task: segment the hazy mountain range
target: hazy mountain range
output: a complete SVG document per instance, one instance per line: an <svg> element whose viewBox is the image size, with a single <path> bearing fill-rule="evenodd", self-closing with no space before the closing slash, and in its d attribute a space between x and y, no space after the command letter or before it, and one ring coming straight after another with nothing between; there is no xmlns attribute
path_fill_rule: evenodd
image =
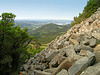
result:
<svg viewBox="0 0 100 75"><path fill-rule="evenodd" d="M24 28L28 28L29 35L32 35L42 44L48 43L53 40L58 36L59 36L63 34L67 32L66 31L71 27L70 25L71 21L69 20L16 20L16 25L20 24L18 25L23 29Z"/></svg>

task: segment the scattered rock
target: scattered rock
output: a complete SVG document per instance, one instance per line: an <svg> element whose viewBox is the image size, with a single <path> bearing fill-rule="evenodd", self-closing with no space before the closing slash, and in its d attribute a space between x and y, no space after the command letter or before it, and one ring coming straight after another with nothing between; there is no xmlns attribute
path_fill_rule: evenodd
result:
<svg viewBox="0 0 100 75"><path fill-rule="evenodd" d="M61 51L63 52L58 53L50 62L49 64L50 68L53 67L58 67L59 64L61 64L61 62L65 59L64 54L65 56L65 52Z"/></svg>
<svg viewBox="0 0 100 75"><path fill-rule="evenodd" d="M74 61L74 60L70 58L66 58L58 67L53 73L52 75L55 75L63 69L64 69L68 70L71 66Z"/></svg>
<svg viewBox="0 0 100 75"><path fill-rule="evenodd" d="M81 24L77 24L72 27L72 28L67 31L67 33L58 37L49 44L46 49L42 50L41 52L37 54L32 58L29 58L31 59L25 61L24 65L20 68L21 72L20 73L24 75L81 75L100 75L100 7L91 17L86 19L87 20L82 21Z"/></svg>

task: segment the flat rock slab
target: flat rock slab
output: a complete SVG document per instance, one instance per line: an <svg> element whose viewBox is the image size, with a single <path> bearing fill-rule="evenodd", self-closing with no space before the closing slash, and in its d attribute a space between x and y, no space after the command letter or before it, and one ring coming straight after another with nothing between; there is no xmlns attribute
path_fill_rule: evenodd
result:
<svg viewBox="0 0 100 75"><path fill-rule="evenodd" d="M83 71L89 66L90 62L89 58L87 57L83 57L78 60L70 67L68 71L70 75L80 75L82 72Z"/></svg>
<svg viewBox="0 0 100 75"><path fill-rule="evenodd" d="M100 75L100 62L98 63L93 66L88 67L85 71L84 71L79 75Z"/></svg>

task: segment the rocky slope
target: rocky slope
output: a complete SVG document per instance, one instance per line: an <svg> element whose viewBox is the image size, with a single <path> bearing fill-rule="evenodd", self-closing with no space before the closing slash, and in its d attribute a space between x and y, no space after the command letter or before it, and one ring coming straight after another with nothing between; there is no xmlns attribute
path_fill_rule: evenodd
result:
<svg viewBox="0 0 100 75"><path fill-rule="evenodd" d="M35 57L31 58L27 61L25 63L21 68L21 70L20 75L100 75L100 8L98 8L97 12L96 12L89 18L79 24L78 24L74 26L70 29L67 32L67 33L59 37L58 37L48 45L49 46L38 54L35 55Z"/></svg>

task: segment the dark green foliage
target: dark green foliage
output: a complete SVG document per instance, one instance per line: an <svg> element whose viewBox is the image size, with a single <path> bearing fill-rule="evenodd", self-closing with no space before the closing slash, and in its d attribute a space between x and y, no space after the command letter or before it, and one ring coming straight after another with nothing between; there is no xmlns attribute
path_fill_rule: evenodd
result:
<svg viewBox="0 0 100 75"><path fill-rule="evenodd" d="M17 71L19 70L19 68L23 63L26 59L27 58L28 58L29 53L25 50L27 50L28 43L29 44L33 37L29 36L27 32L27 29L26 28L22 30L19 26L14 26L13 28L14 23L15 25L14 19L16 16L14 14L10 13L4 13L1 15L2 19L0 21L0 74L3 75L15 75L13 74L18 72ZM18 74L16 74L15 74L16 75Z"/></svg>
<svg viewBox="0 0 100 75"><path fill-rule="evenodd" d="M36 29L32 32L31 33L30 35L36 36L35 37L41 44L45 44L48 43L53 40L58 36L62 35L62 34L66 33L66 32L70 27L70 25L64 25L60 26L62 25L58 25L52 23L48 24L47 24L43 26Z"/></svg>
<svg viewBox="0 0 100 75"><path fill-rule="evenodd" d="M87 18L91 16L94 12L97 12L95 11L99 8L97 7L100 7L100 0L89 0L87 3L87 4L84 8L83 12L78 14L80 15L78 17L74 17L74 21L71 22L71 27L74 26L74 25L79 23L83 21Z"/></svg>

